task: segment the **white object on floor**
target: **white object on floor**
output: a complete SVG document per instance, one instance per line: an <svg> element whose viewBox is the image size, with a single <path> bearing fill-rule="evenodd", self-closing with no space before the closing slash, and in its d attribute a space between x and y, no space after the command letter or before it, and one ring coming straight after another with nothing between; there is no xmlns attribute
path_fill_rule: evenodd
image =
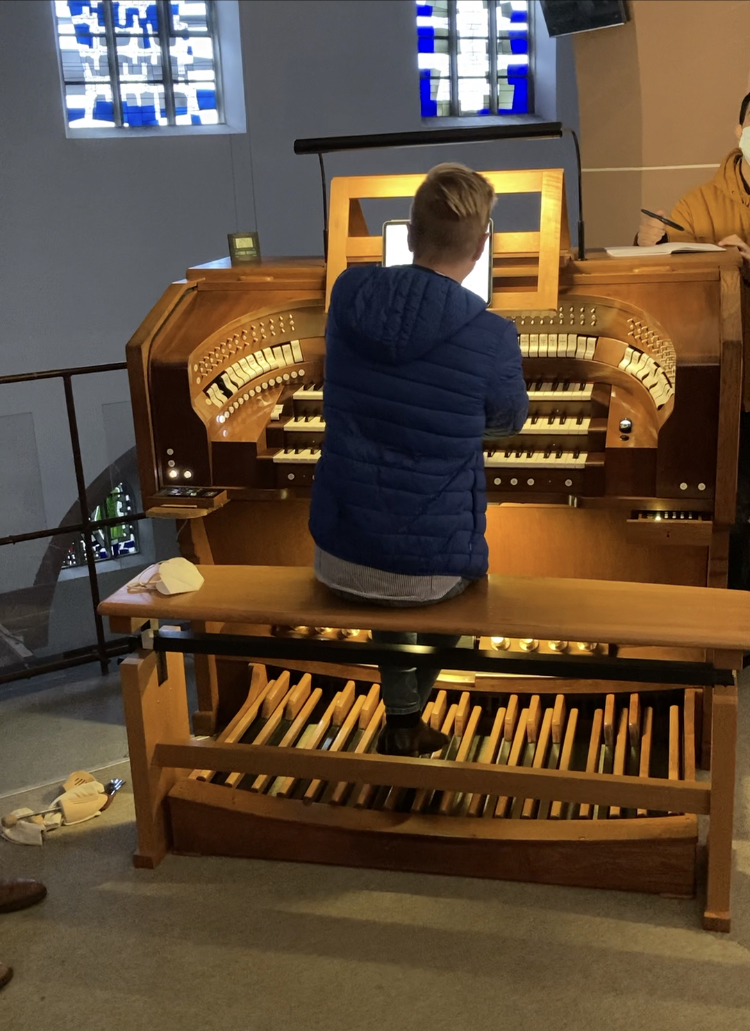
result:
<svg viewBox="0 0 750 1031"><path fill-rule="evenodd" d="M44 842L46 832L58 828L63 820L60 812L47 814L43 817L36 817L32 819L21 819L11 828L0 827L3 837L10 842L23 845L41 846ZM34 812L26 806L13 810L12 815L18 817L28 816Z"/></svg>

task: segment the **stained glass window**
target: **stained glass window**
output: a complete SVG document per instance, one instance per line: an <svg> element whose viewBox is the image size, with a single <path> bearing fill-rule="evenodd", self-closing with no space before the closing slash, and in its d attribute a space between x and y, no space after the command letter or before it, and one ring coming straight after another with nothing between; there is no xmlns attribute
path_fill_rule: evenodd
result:
<svg viewBox="0 0 750 1031"><path fill-rule="evenodd" d="M527 114L532 110L531 101L529 0L416 0L416 10L421 109L423 117L480 115Z"/></svg>
<svg viewBox="0 0 750 1031"><path fill-rule="evenodd" d="M57 36L61 59L66 115L69 129L217 124L224 121L219 85L217 40L212 0L54 0Z"/></svg>
<svg viewBox="0 0 750 1031"><path fill-rule="evenodd" d="M127 521L127 516L136 510L130 490L121 482L112 490L103 503L95 508L90 517L92 521L106 520L123 517L124 521L113 525L101 526L91 531L89 543L96 562L105 561L140 552L136 523ZM71 545L63 563L64 568L83 566L87 563L85 534L81 534L79 538Z"/></svg>

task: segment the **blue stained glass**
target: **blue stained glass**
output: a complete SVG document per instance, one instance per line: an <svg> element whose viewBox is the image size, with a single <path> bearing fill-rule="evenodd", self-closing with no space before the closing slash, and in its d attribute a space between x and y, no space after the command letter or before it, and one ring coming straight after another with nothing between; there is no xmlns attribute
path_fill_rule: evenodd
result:
<svg viewBox="0 0 750 1031"><path fill-rule="evenodd" d="M525 35L520 35L511 34L510 40L511 52L513 54L528 54L528 41Z"/></svg>
<svg viewBox="0 0 750 1031"><path fill-rule="evenodd" d="M524 10L513 10L510 16L510 20L512 23L527 22L527 12Z"/></svg>
<svg viewBox="0 0 750 1031"><path fill-rule="evenodd" d="M98 100L94 103L93 113L93 117L98 120L110 122L114 120L114 106L112 101Z"/></svg>
<svg viewBox="0 0 750 1031"><path fill-rule="evenodd" d="M158 124L156 116L156 110L154 104L134 105L123 102L122 106L124 122L132 126L141 126L154 125Z"/></svg>
<svg viewBox="0 0 750 1031"><path fill-rule="evenodd" d="M423 4L417 3L417 17L431 17L433 13L433 8L431 4Z"/></svg>
<svg viewBox="0 0 750 1031"><path fill-rule="evenodd" d="M428 29L424 29L420 28L418 31L418 53L435 53L435 43L434 30L430 28Z"/></svg>
<svg viewBox="0 0 750 1031"><path fill-rule="evenodd" d="M123 127L167 125L163 63L168 55L162 53L159 37L159 20L163 7L151 0L112 0L110 8L115 32L115 55L109 54L104 17L106 0L55 0L58 41L65 92L66 121L77 128L111 127L115 124L113 89L120 93ZM173 93L176 125L217 125L220 120L215 43L209 27L210 3L205 0L172 0L168 6L171 13L169 59L172 67ZM112 56L117 60L117 73L113 79L110 68Z"/></svg>
<svg viewBox="0 0 750 1031"><path fill-rule="evenodd" d="M528 113L529 107L529 99L528 80L526 77L513 80L509 76L509 82L514 82L514 96L512 110L512 114L524 114Z"/></svg>
<svg viewBox="0 0 750 1031"><path fill-rule="evenodd" d="M76 40L81 46L93 47L93 37L91 31L87 25L76 24L74 27Z"/></svg>
<svg viewBox="0 0 750 1031"><path fill-rule="evenodd" d="M431 79L429 70L420 71L419 81L420 89L421 113L423 117L435 117L438 113L436 101L432 99L431 92Z"/></svg>

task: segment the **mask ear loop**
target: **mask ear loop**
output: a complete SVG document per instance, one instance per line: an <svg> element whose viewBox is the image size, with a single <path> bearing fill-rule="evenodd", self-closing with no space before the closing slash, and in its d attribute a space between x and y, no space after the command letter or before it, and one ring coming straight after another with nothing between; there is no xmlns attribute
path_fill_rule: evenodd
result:
<svg viewBox="0 0 750 1031"><path fill-rule="evenodd" d="M161 581L159 570L159 564L157 564L150 577L146 580L139 578L128 583L127 588L128 593L155 592L157 589L156 584Z"/></svg>

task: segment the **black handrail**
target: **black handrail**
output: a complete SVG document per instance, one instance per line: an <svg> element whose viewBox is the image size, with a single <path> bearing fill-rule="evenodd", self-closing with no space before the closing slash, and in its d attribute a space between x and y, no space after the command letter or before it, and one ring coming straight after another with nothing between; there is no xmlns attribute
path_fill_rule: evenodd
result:
<svg viewBox="0 0 750 1031"><path fill-rule="evenodd" d="M120 362L11 375L0 376L0 386L60 378L63 382L67 418L74 468L80 517L79 521L69 525L1 537L0 547L21 543L46 537L80 533L84 535L87 571L96 635L96 645L76 650L72 655L0 676L0 684L46 672L50 672L98 659L102 674L107 674L111 657L126 650L125 642L106 642L103 620L98 611L100 599L94 551L91 546L91 532L101 527L117 525L125 520L117 517L95 520L90 519L72 380L76 376L127 370L126 363ZM145 512L128 513L127 522L133 522L146 518Z"/></svg>

